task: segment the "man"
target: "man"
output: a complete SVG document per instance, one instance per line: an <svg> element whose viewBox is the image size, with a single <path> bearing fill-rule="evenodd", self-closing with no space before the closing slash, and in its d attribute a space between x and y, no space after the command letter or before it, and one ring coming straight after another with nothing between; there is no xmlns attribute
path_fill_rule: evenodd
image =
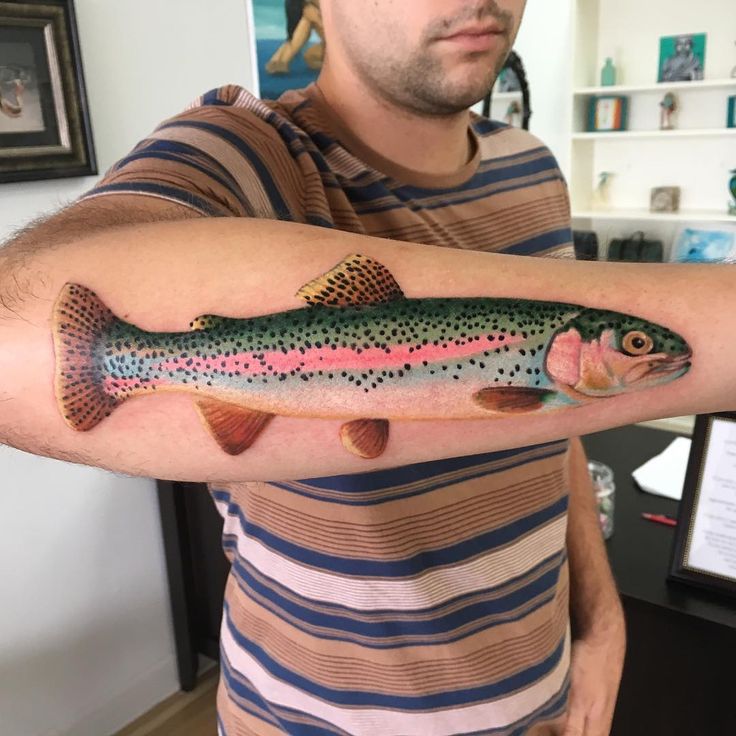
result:
<svg viewBox="0 0 736 736"><path fill-rule="evenodd" d="M730 318L713 316L710 299L721 299L727 316L734 291L728 270L694 266L658 266L657 277L622 265L570 263L569 213L564 182L549 152L530 134L468 115L467 107L488 92L516 36L524 0L377 0L360 8L345 0L321 0L328 52L317 86L265 104L236 86L215 90L162 126L112 169L80 203L17 237L0 255L0 377L0 441L35 452L140 474L208 481L224 520L224 547L232 562L223 617L219 727L222 734L554 734L600 736L608 732L623 660L624 634L621 609L605 558L580 441L560 439L646 418L725 409L736 382ZM554 257L543 261L467 250Z"/></svg>

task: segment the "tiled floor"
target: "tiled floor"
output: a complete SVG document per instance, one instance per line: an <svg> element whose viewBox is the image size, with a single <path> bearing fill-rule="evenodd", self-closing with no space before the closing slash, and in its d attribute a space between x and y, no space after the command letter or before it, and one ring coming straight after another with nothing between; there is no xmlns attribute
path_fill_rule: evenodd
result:
<svg viewBox="0 0 736 736"><path fill-rule="evenodd" d="M176 693L128 726L113 736L216 736L216 706L215 702L219 670L216 666L200 677L197 687L189 693Z"/></svg>

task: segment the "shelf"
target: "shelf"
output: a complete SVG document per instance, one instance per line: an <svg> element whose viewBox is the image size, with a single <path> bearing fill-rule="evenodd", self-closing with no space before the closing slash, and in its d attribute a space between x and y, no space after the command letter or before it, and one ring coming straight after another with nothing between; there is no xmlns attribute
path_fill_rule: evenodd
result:
<svg viewBox="0 0 736 736"><path fill-rule="evenodd" d="M665 82L646 85L626 85L602 86L579 88L573 91L574 96L613 95L668 91L686 90L690 91L718 89L732 87L736 90L736 78L725 78L727 79L707 80L688 82L675 82L669 83Z"/></svg>
<svg viewBox="0 0 736 736"><path fill-rule="evenodd" d="M687 222L736 223L736 215L731 215L724 211L710 210L684 210L673 213L668 212L660 213L655 213L645 209L612 209L608 210L588 210L574 211L572 215L573 219L624 220Z"/></svg>
<svg viewBox="0 0 736 736"><path fill-rule="evenodd" d="M577 132L572 135L573 141L605 140L623 140L640 139L704 137L713 136L736 136L736 128L714 128L712 129L685 129L663 130L634 130L599 132Z"/></svg>
<svg viewBox="0 0 736 736"><path fill-rule="evenodd" d="M647 427L692 436L694 428L695 420L695 416L683 416L679 417L673 417L646 421L637 423L637 426Z"/></svg>
<svg viewBox="0 0 736 736"><path fill-rule="evenodd" d="M521 90L517 90L517 91L493 93L491 97L492 101L500 101L517 99L522 96Z"/></svg>

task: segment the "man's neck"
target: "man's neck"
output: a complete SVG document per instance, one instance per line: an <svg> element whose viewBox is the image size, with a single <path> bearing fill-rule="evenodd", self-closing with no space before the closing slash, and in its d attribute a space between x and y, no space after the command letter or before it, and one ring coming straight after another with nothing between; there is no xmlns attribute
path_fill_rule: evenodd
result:
<svg viewBox="0 0 736 736"><path fill-rule="evenodd" d="M317 85L328 106L339 116L340 120L363 144L387 159L406 169L433 175L443 175L455 173L472 158L472 145L468 134L469 112L463 111L451 116L440 117L417 114L392 104L378 95L353 75L347 75L340 69L339 82L327 64L320 74Z"/></svg>

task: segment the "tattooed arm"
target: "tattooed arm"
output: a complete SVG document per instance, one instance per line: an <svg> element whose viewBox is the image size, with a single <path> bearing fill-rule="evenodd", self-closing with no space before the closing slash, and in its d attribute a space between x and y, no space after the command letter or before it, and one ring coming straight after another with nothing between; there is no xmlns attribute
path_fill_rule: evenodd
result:
<svg viewBox="0 0 736 736"><path fill-rule="evenodd" d="M300 477L355 471L536 443L657 417L735 409L734 273L729 266L613 264L512 257L423 246L274 221L223 218L111 228L67 243L33 249L12 244L0 253L0 441L34 452L138 474L195 480L215 480Z"/></svg>

